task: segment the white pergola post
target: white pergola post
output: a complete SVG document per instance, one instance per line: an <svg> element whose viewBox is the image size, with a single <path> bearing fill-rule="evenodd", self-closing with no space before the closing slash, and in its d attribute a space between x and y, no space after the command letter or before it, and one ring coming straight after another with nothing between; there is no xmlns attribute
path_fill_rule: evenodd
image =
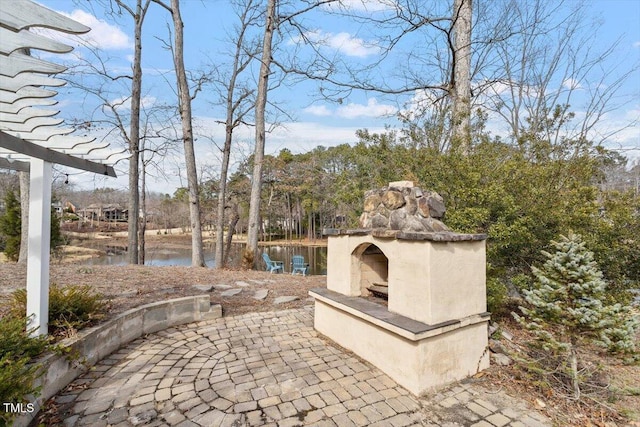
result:
<svg viewBox="0 0 640 427"><path fill-rule="evenodd" d="M48 331L49 279L51 209L52 163L34 157L30 162L29 224L27 275L27 315L30 319L29 328L38 328L34 331L34 335L46 335Z"/></svg>
<svg viewBox="0 0 640 427"><path fill-rule="evenodd" d="M46 335L48 330L49 276L52 165L57 164L102 175L116 177L113 165L119 160L113 156L127 157L124 149L118 153L107 149L108 145L94 144L95 138L68 135L73 129L59 128L60 119L50 118L58 112L54 110L43 110L37 107L55 105L55 100L50 99L58 93L41 87L46 86L58 87L65 84L64 80L47 77L67 70L64 66L33 57L29 54L32 49L56 53L69 53L72 47L48 37L27 30L36 26L69 34L82 34L88 32L90 28L30 0L15 0L8 2L0 1L0 98L0 168L23 171L30 171L29 222L27 273L27 314L30 320L28 327L34 329L33 335ZM11 3L9 7L2 7L5 3Z"/></svg>

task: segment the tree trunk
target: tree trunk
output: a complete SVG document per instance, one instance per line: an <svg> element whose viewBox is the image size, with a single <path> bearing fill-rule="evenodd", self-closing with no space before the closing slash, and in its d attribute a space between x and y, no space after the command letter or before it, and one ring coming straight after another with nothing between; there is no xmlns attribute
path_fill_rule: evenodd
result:
<svg viewBox="0 0 640 427"><path fill-rule="evenodd" d="M240 218L240 215L238 209L238 204L234 203L231 210L232 214L228 226L228 233L226 239L226 243L223 257L222 261L223 265L227 265L231 246L232 242L232 238L237 224Z"/></svg>
<svg viewBox="0 0 640 427"><path fill-rule="evenodd" d="M227 106L227 119L225 141L223 149L223 155L220 178L219 185L217 214L216 235L215 268L224 268L226 257L224 253L224 228L226 197L226 189L232 139L232 135L233 129L229 119L232 112L229 110L231 99L230 99ZM234 232L229 229L228 233L232 234Z"/></svg>
<svg viewBox="0 0 640 427"><path fill-rule="evenodd" d="M128 256L130 264L138 264L138 228L139 196L139 136L141 92L142 80L141 58L142 42L142 26L144 19L146 8L143 11L142 0L137 0L136 7L136 13L134 17L135 25L134 35L135 39L134 52L131 103L131 115L129 139L129 151L131 155L129 162L129 203L128 226Z"/></svg>
<svg viewBox="0 0 640 427"><path fill-rule="evenodd" d="M266 15L266 22L263 43L263 48L256 103L255 109L256 129L253 173L248 224L247 251L253 253L254 264L258 259L258 236L260 229L260 214L262 179L262 171L264 155L265 139L265 115L270 67L272 59L272 41L275 24L275 14L276 0L268 0Z"/></svg>
<svg viewBox="0 0 640 427"><path fill-rule="evenodd" d="M22 264L26 264L28 259L28 232L29 210L29 196L30 176L28 172L18 171L20 191L21 221L21 232L20 247L18 263Z"/></svg>
<svg viewBox="0 0 640 427"><path fill-rule="evenodd" d="M471 142L470 138L471 92L471 62L472 0L454 0L453 23L454 42L452 84L452 92L453 110L452 114L453 128L453 148L461 150L465 153L469 151Z"/></svg>
<svg viewBox="0 0 640 427"><path fill-rule="evenodd" d="M293 217L291 205L291 198L290 194L286 194L287 210L287 228L288 234L287 239L290 243L293 239Z"/></svg>
<svg viewBox="0 0 640 427"><path fill-rule="evenodd" d="M138 264L144 265L145 261L145 238L147 217L146 206L146 166L144 158L144 147L140 154L141 156L141 160L142 170L140 186L141 190L141 201L140 199L141 214L139 228L139 243L138 260Z"/></svg>
<svg viewBox="0 0 640 427"><path fill-rule="evenodd" d="M570 352L570 359L571 377L573 389L574 397L573 395L574 400L579 400L581 395L578 370L577 355L574 345L571 345Z"/></svg>
<svg viewBox="0 0 640 427"><path fill-rule="evenodd" d="M179 106L181 117L183 138L189 195L189 200L192 240L192 267L205 267L202 240L202 231L200 215L199 196L196 164L195 159L193 133L192 126L191 97L184 65L183 42L183 24L180 13L179 0L171 0L171 4L175 35L174 40L174 64L176 72L179 96Z"/></svg>
<svg viewBox="0 0 640 427"><path fill-rule="evenodd" d="M230 159L230 154L233 134L234 92L237 73L238 52L237 51L234 64L234 69L227 93L227 114L225 126L226 130L223 151L223 155L219 185L216 232L215 268L224 268L227 258L224 253L224 231L227 178ZM233 230L229 230L229 234L233 234Z"/></svg>

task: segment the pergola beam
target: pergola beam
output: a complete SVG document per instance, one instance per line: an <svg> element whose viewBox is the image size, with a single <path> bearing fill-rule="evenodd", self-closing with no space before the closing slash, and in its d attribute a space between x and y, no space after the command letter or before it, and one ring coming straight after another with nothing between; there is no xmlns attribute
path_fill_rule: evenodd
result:
<svg viewBox="0 0 640 427"><path fill-rule="evenodd" d="M117 177L114 167L61 153L21 139L0 131L0 147L21 154L48 162L57 164L112 177Z"/></svg>

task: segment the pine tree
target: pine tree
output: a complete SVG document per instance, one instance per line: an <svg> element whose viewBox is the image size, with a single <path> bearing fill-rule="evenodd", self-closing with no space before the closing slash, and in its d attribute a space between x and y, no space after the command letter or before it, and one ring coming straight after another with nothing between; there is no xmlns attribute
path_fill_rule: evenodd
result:
<svg viewBox="0 0 640 427"><path fill-rule="evenodd" d="M19 256L21 243L21 208L20 203L13 191L8 191L5 195L5 210L4 214L0 216L0 235L4 236L5 244L4 253L7 258L13 261L17 261ZM64 238L60 229L60 220L52 207L51 209L50 248L52 252L64 243Z"/></svg>
<svg viewBox="0 0 640 427"><path fill-rule="evenodd" d="M517 321L532 332L541 348L549 354L551 360L560 360L571 379L575 399L580 398L578 371L577 348L584 342L591 342L605 347L610 351L626 351L630 352L635 350L634 333L637 324L630 312L630 308L621 304L609 305L605 304L606 283L594 259L593 253L587 250L579 235L571 235L551 244L555 249L555 253L543 252L547 260L541 268L531 267L536 280L533 289L523 291L527 306L519 307L523 316L512 313Z"/></svg>
<svg viewBox="0 0 640 427"><path fill-rule="evenodd" d="M20 249L21 229L20 203L12 189L5 194L5 211L4 215L0 216L0 232L5 238L5 245L4 252L6 257L13 261L17 261Z"/></svg>

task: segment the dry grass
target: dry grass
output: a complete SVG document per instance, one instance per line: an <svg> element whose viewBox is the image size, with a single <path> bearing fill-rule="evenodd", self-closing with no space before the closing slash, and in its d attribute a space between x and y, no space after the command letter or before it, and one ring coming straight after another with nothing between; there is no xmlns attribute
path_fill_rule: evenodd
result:
<svg viewBox="0 0 640 427"><path fill-rule="evenodd" d="M326 286L326 276L292 276L288 274L273 274L258 271L226 270L215 270L208 268L140 266L82 266L71 264L55 264L50 266L50 282L62 285L89 285L104 296L110 306L110 316L144 304L186 296L197 295L205 293L193 285L218 285L222 284L238 287L235 282L244 282L249 284L241 293L228 297L221 296L222 290L213 290L210 294L212 303L222 303L224 315L232 315L260 311L269 311L274 309L273 301L276 297L289 295L298 296L299 300L277 306L281 309L300 307L308 303L308 291L312 288ZM0 263L0 307L5 305L2 300L6 300L9 294L19 288L24 288L26 281L26 266L9 263ZM254 291L262 288L270 290L269 294L265 300L259 301L252 298Z"/></svg>

